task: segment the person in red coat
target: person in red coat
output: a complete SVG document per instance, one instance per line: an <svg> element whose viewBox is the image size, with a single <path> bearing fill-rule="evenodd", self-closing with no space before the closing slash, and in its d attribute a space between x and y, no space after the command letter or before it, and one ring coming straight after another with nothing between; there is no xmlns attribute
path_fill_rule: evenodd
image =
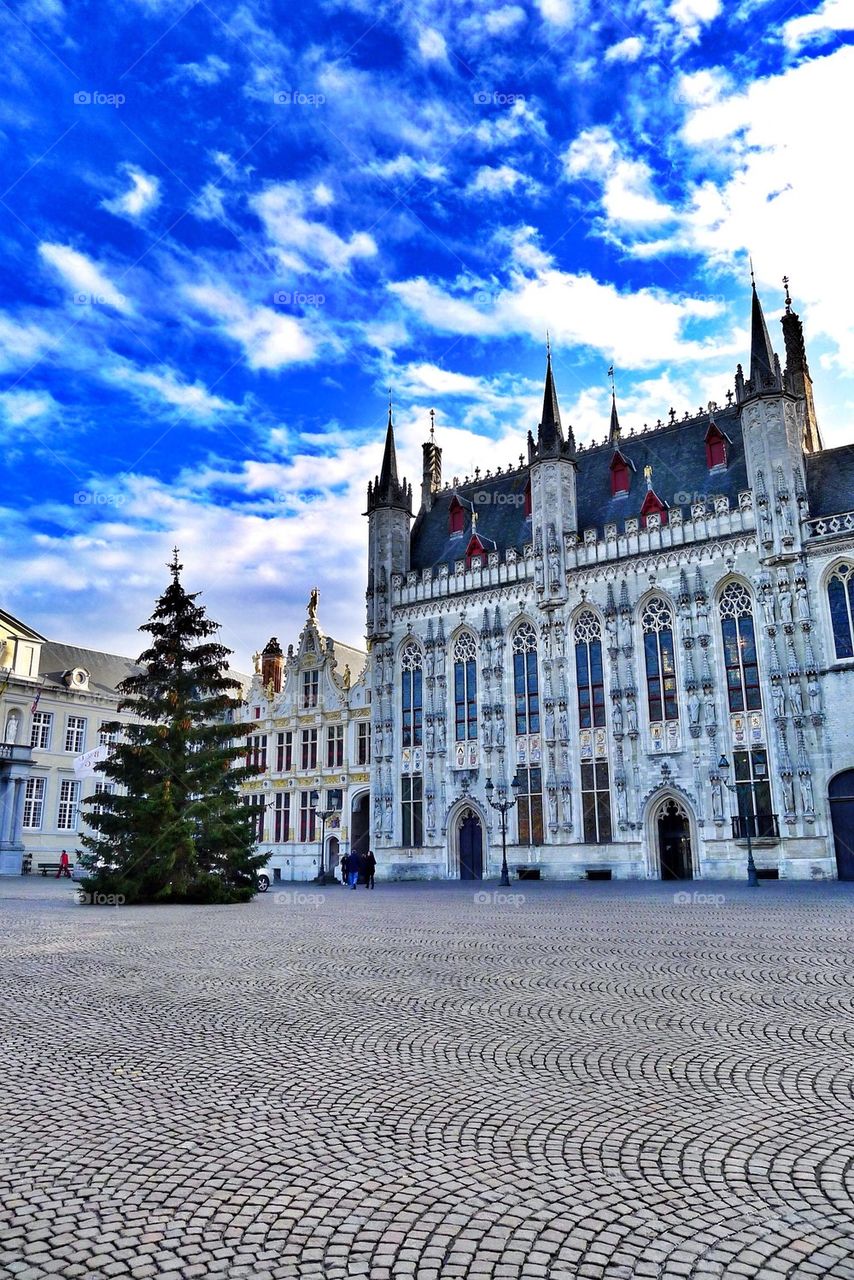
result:
<svg viewBox="0 0 854 1280"><path fill-rule="evenodd" d="M56 874L56 878L59 878L63 876L70 878L70 863L69 856L66 850L63 849L60 856L60 861L59 868Z"/></svg>

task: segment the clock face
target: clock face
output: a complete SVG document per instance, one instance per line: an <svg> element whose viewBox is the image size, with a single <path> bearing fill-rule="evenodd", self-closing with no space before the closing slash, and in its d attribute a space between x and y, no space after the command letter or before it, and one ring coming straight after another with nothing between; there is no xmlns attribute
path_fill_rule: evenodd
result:
<svg viewBox="0 0 854 1280"><path fill-rule="evenodd" d="M73 674L73 680L75 684L82 685L86 683L86 673L81 670L76 670Z"/></svg>

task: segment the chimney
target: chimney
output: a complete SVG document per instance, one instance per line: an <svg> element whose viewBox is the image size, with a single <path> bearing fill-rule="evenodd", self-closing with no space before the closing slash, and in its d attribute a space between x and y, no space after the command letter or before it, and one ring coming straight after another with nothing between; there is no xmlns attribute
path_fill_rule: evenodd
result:
<svg viewBox="0 0 854 1280"><path fill-rule="evenodd" d="M423 470L421 504L423 510L428 511L432 508L434 495L441 489L441 477L442 471L441 462L442 452L440 447L431 439L423 444Z"/></svg>
<svg viewBox="0 0 854 1280"><path fill-rule="evenodd" d="M265 689L272 683L274 693L281 693L284 661L283 653L276 637L272 637L262 652L261 661L261 668L262 682Z"/></svg>

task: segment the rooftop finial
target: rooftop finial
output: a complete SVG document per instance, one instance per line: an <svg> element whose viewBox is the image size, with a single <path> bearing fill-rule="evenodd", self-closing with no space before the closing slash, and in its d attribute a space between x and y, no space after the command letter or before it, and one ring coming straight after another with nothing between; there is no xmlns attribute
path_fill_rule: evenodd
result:
<svg viewBox="0 0 854 1280"><path fill-rule="evenodd" d="M392 390L390 386L388 389L388 419L390 425L392 422Z"/></svg>
<svg viewBox="0 0 854 1280"><path fill-rule="evenodd" d="M614 367L612 363L608 370L608 376L610 383L612 393L612 397L615 397L615 380Z"/></svg>
<svg viewBox="0 0 854 1280"><path fill-rule="evenodd" d="M173 574L173 578L177 582L180 573L183 568L183 566L178 560L179 551L176 545L173 549L173 557L171 562L167 566Z"/></svg>
<svg viewBox="0 0 854 1280"><path fill-rule="evenodd" d="M550 334L548 328L546 335L547 341L547 358L550 358Z"/></svg>
<svg viewBox="0 0 854 1280"><path fill-rule="evenodd" d="M431 444L435 443L435 410L431 408L429 412L430 418L430 440Z"/></svg>
<svg viewBox="0 0 854 1280"><path fill-rule="evenodd" d="M791 298L789 288L790 281L788 275L784 275L782 279L785 290L785 305L787 314L791 312Z"/></svg>
<svg viewBox="0 0 854 1280"><path fill-rule="evenodd" d="M752 258L752 255L749 255L749 265L751 281L752 286L755 287L755 277Z"/></svg>

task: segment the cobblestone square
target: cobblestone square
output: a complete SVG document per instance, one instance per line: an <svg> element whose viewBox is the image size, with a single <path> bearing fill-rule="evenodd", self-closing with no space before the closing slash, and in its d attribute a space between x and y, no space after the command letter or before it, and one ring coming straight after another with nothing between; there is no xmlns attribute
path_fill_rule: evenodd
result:
<svg viewBox="0 0 854 1280"><path fill-rule="evenodd" d="M242 908L95 908L78 906L70 884L23 879L3 883L2 1200L0 1276L28 1280L44 1277L268 1280L423 1279L562 1280L605 1277L854 1277L854 1022L852 1018L854 894L847 885L613 884L394 884L371 891L282 885Z"/></svg>

